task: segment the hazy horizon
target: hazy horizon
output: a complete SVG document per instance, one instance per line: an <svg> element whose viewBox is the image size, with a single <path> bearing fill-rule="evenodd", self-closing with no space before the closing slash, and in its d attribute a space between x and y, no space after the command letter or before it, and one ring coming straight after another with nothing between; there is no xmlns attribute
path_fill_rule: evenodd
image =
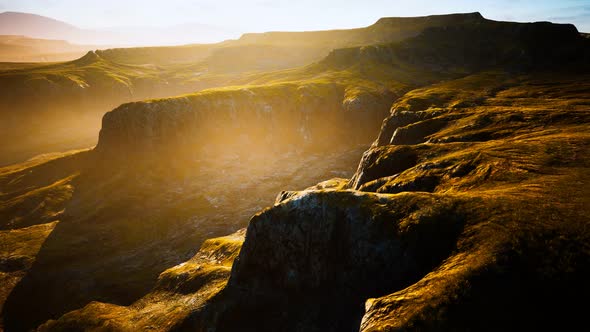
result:
<svg viewBox="0 0 590 332"><path fill-rule="evenodd" d="M410 16L421 16L452 13L479 12L487 19L525 22L536 21L550 21L556 23L572 23L582 32L590 32L590 0L569 0L557 2L544 0L532 1L481 1L477 3L462 0L444 1L434 1L420 0L410 3L398 1L372 0L362 2L329 0L320 2L305 0L296 2L263 0L246 2L233 0L207 0L189 3L179 0L168 0L165 6L159 6L153 1L116 1L110 0L92 3L69 0L52 0L48 1L30 0L0 0L0 12L21 12L35 14L59 20L83 29L102 30L128 30L147 29L143 36L135 31L139 37L149 40L149 33L189 24L223 32L218 36L196 36L192 42L213 42L236 37L248 32L283 31L302 31L357 28L371 25L381 17ZM172 33L167 44L187 43L186 38L180 39Z"/></svg>

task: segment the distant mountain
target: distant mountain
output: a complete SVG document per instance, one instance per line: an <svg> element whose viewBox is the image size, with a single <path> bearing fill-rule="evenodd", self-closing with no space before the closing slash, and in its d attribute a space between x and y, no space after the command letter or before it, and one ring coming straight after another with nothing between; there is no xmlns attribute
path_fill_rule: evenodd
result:
<svg viewBox="0 0 590 332"><path fill-rule="evenodd" d="M93 30L80 28L64 22L47 17L29 13L11 12L0 13L0 35L22 35L35 38L62 40L80 44L100 44L136 46L141 45L162 45L187 44L201 42L213 42L231 38L235 38L239 36L237 32L208 25L195 23L174 25L169 27L117 27Z"/></svg>
<svg viewBox="0 0 590 332"><path fill-rule="evenodd" d="M100 47L92 45L81 45L73 44L63 40L41 39L28 37L20 35L0 35L0 62L46 62L67 61L76 59L81 57L88 51Z"/></svg>
<svg viewBox="0 0 590 332"><path fill-rule="evenodd" d="M0 34L5 35L23 35L36 38L51 39L66 40L71 41L76 40L85 35L86 31L69 24L50 18L34 14L14 12L5 12L0 14Z"/></svg>

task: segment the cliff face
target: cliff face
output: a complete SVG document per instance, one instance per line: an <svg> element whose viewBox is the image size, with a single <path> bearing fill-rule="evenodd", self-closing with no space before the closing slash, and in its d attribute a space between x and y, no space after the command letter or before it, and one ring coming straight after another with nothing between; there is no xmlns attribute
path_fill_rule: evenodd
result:
<svg viewBox="0 0 590 332"><path fill-rule="evenodd" d="M302 45L321 45L327 49L396 42L407 38L414 37L426 28L431 27L470 24L476 24L485 20L480 13L473 13L442 15L435 15L420 17L388 17L379 19L375 24L364 28L345 30L335 30L304 32L282 32L248 33L243 35L236 43L241 44L257 43L271 45L297 44Z"/></svg>
<svg viewBox="0 0 590 332"><path fill-rule="evenodd" d="M339 146L350 146L368 141L386 112L390 103L394 98L393 93L365 97L360 106L349 99L345 101L345 87L337 84L282 84L274 86L262 86L228 90L204 92L189 96L165 100L126 104L105 115L96 150L100 153L128 156L139 153L155 156L174 154L183 158L196 158L201 154L214 155L220 151L231 153L247 152L251 154L312 149L325 150Z"/></svg>
<svg viewBox="0 0 590 332"><path fill-rule="evenodd" d="M255 330L261 327L252 318L261 307L269 318L269 326L280 326L283 330L316 329L335 331L352 331L358 329L359 321L365 299L413 284L450 254L463 223L462 213L456 210L456 203L443 197L424 195L409 195L394 197L338 190L311 190L285 200L252 218L247 231L247 238L233 267L229 284L237 299L237 307L224 314L218 323L221 330L232 330L239 325L248 330ZM280 312L289 312L283 319Z"/></svg>
<svg viewBox="0 0 590 332"><path fill-rule="evenodd" d="M397 66L402 65L413 66L432 72L444 72L455 71L465 73L477 71L492 67L509 69L513 71L523 71L536 70L551 67L561 67L570 62L581 63L590 56L587 39L581 38L575 26L568 24L555 24L547 22L524 23L500 22L482 19L468 24L433 25L421 30L412 38L403 39L398 43L339 49L332 51L322 62L342 67L356 64L361 66L369 64L380 63Z"/></svg>

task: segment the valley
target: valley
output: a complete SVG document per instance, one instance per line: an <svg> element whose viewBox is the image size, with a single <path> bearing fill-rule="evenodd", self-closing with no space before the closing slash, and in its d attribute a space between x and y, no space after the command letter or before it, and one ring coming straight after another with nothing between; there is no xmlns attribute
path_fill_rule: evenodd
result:
<svg viewBox="0 0 590 332"><path fill-rule="evenodd" d="M576 303L589 295L590 243L588 199L590 132L590 43L572 24L495 22L475 13L409 18L383 18L367 28L294 33L278 32L251 34L217 44L97 50L71 62L6 67L0 73L3 142L21 142L1 145L0 192L0 328L9 331L403 331L571 329L584 323L584 307Z"/></svg>

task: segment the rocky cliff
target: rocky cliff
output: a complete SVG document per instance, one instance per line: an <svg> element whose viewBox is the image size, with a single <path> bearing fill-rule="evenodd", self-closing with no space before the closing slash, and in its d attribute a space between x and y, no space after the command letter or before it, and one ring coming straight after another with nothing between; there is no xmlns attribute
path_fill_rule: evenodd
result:
<svg viewBox="0 0 590 332"><path fill-rule="evenodd" d="M367 27L347 30L335 30L304 32L282 32L248 33L243 35L236 43L241 44L257 43L271 45L297 44L302 45L322 45L327 49L395 42L415 36L428 27L476 24L485 20L479 12L472 13L441 15L435 15L420 17L388 17L382 18L372 25Z"/></svg>
<svg viewBox="0 0 590 332"><path fill-rule="evenodd" d="M325 151L336 146L349 146L367 142L386 113L394 96L393 92L384 91L382 95L365 95L354 101L345 98L345 87L338 84L282 84L267 86L258 86L215 91L206 91L193 95L171 99L125 104L105 115L96 150L101 153L129 156L129 153L142 153L157 156L168 153L173 153L182 158L197 158L201 154L215 155L219 151L257 153L271 153L275 151L288 151L312 149ZM354 103L361 103L361 108Z"/></svg>
<svg viewBox="0 0 590 332"><path fill-rule="evenodd" d="M380 63L397 66L401 65L418 67L432 72L443 72L454 71L468 73L492 67L509 69L513 71L528 71L552 66L561 67L570 62L579 63L590 56L588 49L588 43L572 24L555 24L547 22L524 23L502 22L482 19L470 24L434 25L421 30L415 37L405 39L397 43L386 43L333 50L323 61L329 64L344 67L354 64L361 66L368 66Z"/></svg>

